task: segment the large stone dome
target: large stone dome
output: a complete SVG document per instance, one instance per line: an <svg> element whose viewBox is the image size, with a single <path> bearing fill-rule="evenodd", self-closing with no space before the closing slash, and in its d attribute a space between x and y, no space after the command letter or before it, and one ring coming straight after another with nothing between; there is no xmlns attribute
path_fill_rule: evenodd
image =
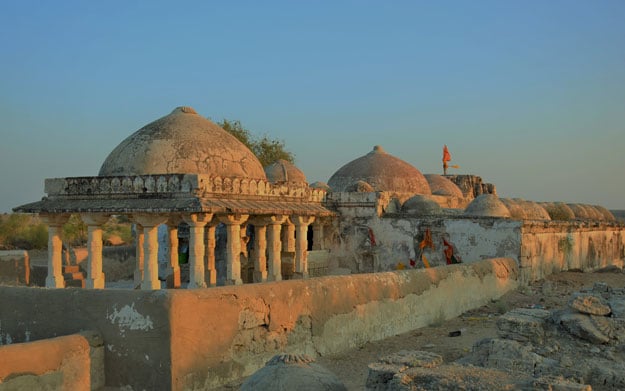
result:
<svg viewBox="0 0 625 391"><path fill-rule="evenodd" d="M379 146L375 146L373 151L346 164L333 174L328 183L332 190L338 192L348 191L349 186L359 181L366 182L372 186L375 191L387 191L403 193L420 194L431 194L430 187L426 179L420 171L408 163L387 153Z"/></svg>
<svg viewBox="0 0 625 391"><path fill-rule="evenodd" d="M209 120L199 115L191 107L177 107L172 113L146 125L121 142L108 156L101 167L99 176L143 175L156 174L206 174L214 176L247 178L252 179L266 179L262 165L252 152L233 136Z"/></svg>

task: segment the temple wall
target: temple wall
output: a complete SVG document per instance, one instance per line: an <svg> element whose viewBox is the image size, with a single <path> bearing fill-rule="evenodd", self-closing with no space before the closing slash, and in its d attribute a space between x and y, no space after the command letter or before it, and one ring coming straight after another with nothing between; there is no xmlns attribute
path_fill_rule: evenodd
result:
<svg viewBox="0 0 625 391"><path fill-rule="evenodd" d="M625 257L625 226L610 223L588 222L524 222L522 229L522 241L520 258L521 281L526 282L538 280L550 274L568 270L574 270L591 271L612 265L622 268Z"/></svg>
<svg viewBox="0 0 625 391"><path fill-rule="evenodd" d="M129 385L136 389L160 389L189 390L215 387L252 373L278 352L321 354L339 353L366 343L455 317L470 309L478 307L518 286L516 262L510 259L496 259L449 267L309 279L192 290L145 291L123 290L48 289L0 286L0 336L3 344L44 339L88 329L98 331L104 339L106 385L116 387Z"/></svg>

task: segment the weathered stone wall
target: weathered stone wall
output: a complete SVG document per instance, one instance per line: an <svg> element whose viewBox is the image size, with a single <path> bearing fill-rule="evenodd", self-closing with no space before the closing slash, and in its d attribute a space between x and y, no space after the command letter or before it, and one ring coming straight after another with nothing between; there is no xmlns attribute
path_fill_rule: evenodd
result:
<svg viewBox="0 0 625 391"><path fill-rule="evenodd" d="M255 284L242 287L223 287L214 289L171 292L172 360L173 389L201 389L215 387L227 381L251 374L277 352L305 353L314 355L336 353L357 347L371 340L377 340L459 315L470 308L477 307L517 286L515 262L509 258L474 263L470 265L398 272L326 277L317 279L284 281L279 283Z"/></svg>
<svg viewBox="0 0 625 391"><path fill-rule="evenodd" d="M53 289L0 286L0 344L8 344L39 340L73 334L82 330L95 330L101 334L104 342L106 385L113 386L131 385L138 389L167 389L170 382L170 350L169 299L167 291L102 290L76 289Z"/></svg>
<svg viewBox="0 0 625 391"><path fill-rule="evenodd" d="M314 354L338 353L366 343L451 318L500 296L518 285L516 263L511 259L497 259L455 266L383 273L328 277L196 290L143 291L119 290L49 289L13 287L0 287L0 337L3 343L13 343L43 339L87 329L99 330L104 340L106 385L111 386L129 385L136 389L160 389L189 390L215 387L251 373L264 365L265 361L278 352L292 352Z"/></svg>
<svg viewBox="0 0 625 391"><path fill-rule="evenodd" d="M23 250L12 250L10 251L0 251L0 284L11 285L29 285L30 281L30 265L28 252Z"/></svg>
<svg viewBox="0 0 625 391"><path fill-rule="evenodd" d="M622 267L625 259L625 227L614 223L598 222L525 222L521 230L521 250L519 260L522 282L528 282L538 280L550 274L573 269L589 271L612 265Z"/></svg>
<svg viewBox="0 0 625 391"><path fill-rule="evenodd" d="M28 389L55 390L94 390L102 388L105 384L104 379L104 350L101 337L92 331L84 333L36 341L0 346L0 390L24 390Z"/></svg>

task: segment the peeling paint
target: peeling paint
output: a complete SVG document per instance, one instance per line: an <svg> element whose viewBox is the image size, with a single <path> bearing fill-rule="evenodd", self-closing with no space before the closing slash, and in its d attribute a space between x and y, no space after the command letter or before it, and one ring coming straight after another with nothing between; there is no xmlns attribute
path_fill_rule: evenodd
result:
<svg viewBox="0 0 625 391"><path fill-rule="evenodd" d="M122 334L127 330L140 330L147 331L154 328L153 323L149 316L144 316L136 311L134 302L131 306L126 305L118 311L115 306L112 313L105 316L111 321L112 325L117 323Z"/></svg>

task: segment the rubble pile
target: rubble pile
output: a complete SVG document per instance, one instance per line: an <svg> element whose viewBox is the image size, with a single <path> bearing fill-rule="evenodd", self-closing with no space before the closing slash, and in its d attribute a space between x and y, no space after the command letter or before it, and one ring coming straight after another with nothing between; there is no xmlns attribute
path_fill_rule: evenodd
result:
<svg viewBox="0 0 625 391"><path fill-rule="evenodd" d="M402 351L392 355L383 357L377 362L370 364L366 389L370 391L429 390L457 389L470 390L565 390L569 391L625 389L625 289L613 289L604 283L597 283L590 289L574 293L565 308L550 310L538 308L517 308L502 315L497 322L498 336L481 340L474 345L470 354L450 364L444 364L441 357L429 352L415 351Z"/></svg>

